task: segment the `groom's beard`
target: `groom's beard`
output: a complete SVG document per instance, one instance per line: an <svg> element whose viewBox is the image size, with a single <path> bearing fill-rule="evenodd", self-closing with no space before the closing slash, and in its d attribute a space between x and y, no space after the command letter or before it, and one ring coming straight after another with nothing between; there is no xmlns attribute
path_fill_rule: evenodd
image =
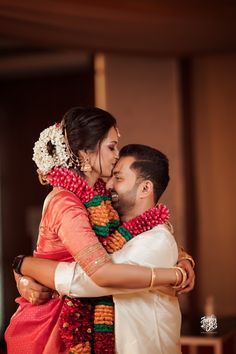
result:
<svg viewBox="0 0 236 354"><path fill-rule="evenodd" d="M119 194L114 190L112 190L112 204L114 208L118 213L121 218L127 214L130 210L134 208L136 201L136 194L137 188L136 185L133 189L128 192L123 194Z"/></svg>

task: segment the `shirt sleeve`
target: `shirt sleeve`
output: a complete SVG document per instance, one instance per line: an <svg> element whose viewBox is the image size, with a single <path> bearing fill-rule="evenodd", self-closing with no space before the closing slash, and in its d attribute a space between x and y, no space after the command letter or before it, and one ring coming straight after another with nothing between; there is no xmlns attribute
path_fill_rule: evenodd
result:
<svg viewBox="0 0 236 354"><path fill-rule="evenodd" d="M98 269L106 263L111 261L110 257L99 241L96 235L92 229L88 217L87 211L82 203L74 194L67 191L62 191L55 196L50 203L50 218L55 232L61 240L64 246L87 274L91 275Z"/></svg>

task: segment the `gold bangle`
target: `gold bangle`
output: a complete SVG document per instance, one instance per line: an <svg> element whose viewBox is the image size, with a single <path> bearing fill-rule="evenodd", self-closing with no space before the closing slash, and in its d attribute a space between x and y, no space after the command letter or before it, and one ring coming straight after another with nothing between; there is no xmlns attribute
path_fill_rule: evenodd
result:
<svg viewBox="0 0 236 354"><path fill-rule="evenodd" d="M177 266L173 268L177 270L175 271L180 271L182 275L182 280L180 284L172 286L174 287L172 288L176 288L183 287L183 284L186 282L187 278L187 274L185 270L182 268Z"/></svg>
<svg viewBox="0 0 236 354"><path fill-rule="evenodd" d="M178 263L182 261L182 260L186 260L190 261L191 264L193 269L194 269L195 265L195 263L192 257L188 255L181 257L178 261Z"/></svg>
<svg viewBox="0 0 236 354"><path fill-rule="evenodd" d="M153 288L156 277L156 275L155 268L151 268L151 280L149 288L151 290Z"/></svg>
<svg viewBox="0 0 236 354"><path fill-rule="evenodd" d="M185 270L183 268L179 267L178 267L182 275L182 281L179 285L180 287L184 287L183 286L187 279L187 274Z"/></svg>
<svg viewBox="0 0 236 354"><path fill-rule="evenodd" d="M177 287L177 286L179 283L180 278L178 270L177 271L176 267L171 268L174 269L176 277L176 280L174 285L172 286L176 287Z"/></svg>

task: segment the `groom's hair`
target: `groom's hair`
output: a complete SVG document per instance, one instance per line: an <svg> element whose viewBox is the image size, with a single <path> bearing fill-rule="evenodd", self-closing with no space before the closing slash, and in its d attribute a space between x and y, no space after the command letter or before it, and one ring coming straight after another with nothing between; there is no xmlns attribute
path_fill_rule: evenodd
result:
<svg viewBox="0 0 236 354"><path fill-rule="evenodd" d="M121 149L119 154L120 158L125 157L131 157L135 158L135 160L130 167L132 169L136 171L137 177L141 180L150 180L153 184L154 196L154 200L156 204L168 185L169 179L169 163L167 157L163 153L156 149L145 145L137 144L130 144L125 146Z"/></svg>

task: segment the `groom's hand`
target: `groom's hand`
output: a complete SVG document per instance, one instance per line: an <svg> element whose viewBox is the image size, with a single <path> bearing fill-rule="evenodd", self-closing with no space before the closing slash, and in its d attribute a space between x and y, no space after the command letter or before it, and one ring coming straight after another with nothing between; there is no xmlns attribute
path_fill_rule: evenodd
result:
<svg viewBox="0 0 236 354"><path fill-rule="evenodd" d="M26 276L22 276L14 272L14 276L16 281L17 288L21 296L23 297L32 304L37 305L43 304L44 303L48 301L53 297L57 297L57 293L51 289L48 288L35 281L35 280L31 278Z"/></svg>

